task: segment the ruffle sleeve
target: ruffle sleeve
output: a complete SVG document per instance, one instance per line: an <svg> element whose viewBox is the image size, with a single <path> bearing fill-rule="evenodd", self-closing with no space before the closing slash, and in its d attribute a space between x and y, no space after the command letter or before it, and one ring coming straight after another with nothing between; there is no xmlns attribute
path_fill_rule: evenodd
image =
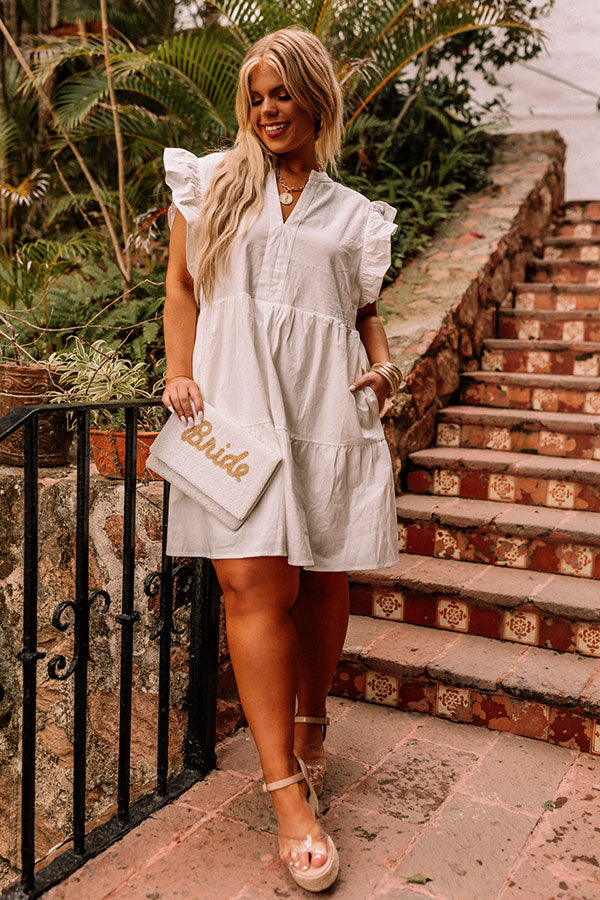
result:
<svg viewBox="0 0 600 900"><path fill-rule="evenodd" d="M172 228L177 208L182 213L188 225L194 224L199 217L205 186L203 181L202 164L203 159L182 148L165 148L163 156L165 172L165 180L172 192L172 202L168 210L167 216L169 228Z"/></svg>
<svg viewBox="0 0 600 900"><path fill-rule="evenodd" d="M358 308L375 301L379 295L383 278L391 263L391 237L398 227L393 221L398 211L384 200L371 201L367 217L360 269L360 295Z"/></svg>

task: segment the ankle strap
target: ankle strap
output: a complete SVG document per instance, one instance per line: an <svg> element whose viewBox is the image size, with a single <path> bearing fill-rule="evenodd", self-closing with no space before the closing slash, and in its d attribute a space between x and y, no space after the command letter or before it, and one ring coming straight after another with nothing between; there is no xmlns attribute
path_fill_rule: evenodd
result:
<svg viewBox="0 0 600 900"><path fill-rule="evenodd" d="M330 725L330 720L329 716L319 717L299 716L295 716L294 723L317 724L326 725Z"/></svg>
<svg viewBox="0 0 600 900"><path fill-rule="evenodd" d="M307 801L311 811L316 818L319 814L319 804L318 799L310 780L305 762L300 758L296 758L297 762L300 767L300 772L286 778L270 783L263 782L262 787L263 792L268 792L280 789L303 780L306 782L308 789Z"/></svg>
<svg viewBox="0 0 600 900"><path fill-rule="evenodd" d="M263 792L268 792L280 789L303 780L305 776L302 770L294 775L269 783L263 782L262 787Z"/></svg>

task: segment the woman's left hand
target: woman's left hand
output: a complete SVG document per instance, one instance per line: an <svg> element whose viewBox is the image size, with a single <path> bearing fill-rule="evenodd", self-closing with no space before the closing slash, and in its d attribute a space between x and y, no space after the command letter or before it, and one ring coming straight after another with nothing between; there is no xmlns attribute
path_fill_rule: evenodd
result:
<svg viewBox="0 0 600 900"><path fill-rule="evenodd" d="M356 379L350 386L350 391L359 390L369 386L375 391L379 404L379 411L380 417L393 409L393 404L390 397L388 397L390 386L386 378L378 372L368 371Z"/></svg>

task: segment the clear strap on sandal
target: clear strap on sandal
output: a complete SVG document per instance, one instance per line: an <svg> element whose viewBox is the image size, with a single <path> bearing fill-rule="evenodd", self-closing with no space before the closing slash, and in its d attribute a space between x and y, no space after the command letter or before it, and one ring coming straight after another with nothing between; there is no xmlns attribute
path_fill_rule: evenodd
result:
<svg viewBox="0 0 600 900"><path fill-rule="evenodd" d="M313 867L315 861L323 860L322 865L326 862L331 850L328 836L316 823L306 836L300 839L278 835L280 857L293 869L302 869L299 862L303 854L310 853L311 860L303 868L308 869Z"/></svg>

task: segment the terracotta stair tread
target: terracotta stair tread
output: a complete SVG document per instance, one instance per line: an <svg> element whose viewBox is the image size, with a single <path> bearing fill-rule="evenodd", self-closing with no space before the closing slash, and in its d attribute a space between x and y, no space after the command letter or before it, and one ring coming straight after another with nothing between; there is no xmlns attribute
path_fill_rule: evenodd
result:
<svg viewBox="0 0 600 900"><path fill-rule="evenodd" d="M431 523L443 526L454 526L481 530L490 529L505 535L526 538L546 537L554 541L568 541L600 546L600 514L576 510L568 510L538 506L423 494L404 494L397 497L396 507L399 520L424 524Z"/></svg>
<svg viewBox="0 0 600 900"><path fill-rule="evenodd" d="M542 351L559 352L570 351L583 354L600 352L600 341L580 341L546 340L510 339L494 338L488 338L483 341L484 350L509 350Z"/></svg>
<svg viewBox="0 0 600 900"><path fill-rule="evenodd" d="M555 284L548 282L520 282L515 284L513 291L517 293L565 293L569 294L574 292L581 293L596 294L600 293L600 285L580 284L572 285L563 283Z"/></svg>
<svg viewBox="0 0 600 900"><path fill-rule="evenodd" d="M483 470L491 472L559 480L566 477L570 480L592 484L600 484L600 460L588 459L575 459L559 457L542 457L532 454L489 449L450 447L432 447L409 454L411 467L475 470Z"/></svg>
<svg viewBox="0 0 600 900"><path fill-rule="evenodd" d="M553 235L551 236L544 237L542 242L544 246L559 247L584 246L596 246L599 242L599 237L587 236L577 236Z"/></svg>
<svg viewBox="0 0 600 900"><path fill-rule="evenodd" d="M382 590L394 588L455 597L485 605L509 609L526 604L532 605L545 613L600 623L600 590L596 583L565 575L553 574L417 555L401 554L401 565L374 571L358 571L349 573L351 585L371 585Z"/></svg>
<svg viewBox="0 0 600 900"><path fill-rule="evenodd" d="M563 388L567 390L590 391L600 391L600 377L587 376L559 375L540 373L529 373L476 370L461 373L460 378L466 381L470 380L474 381L491 382L543 388Z"/></svg>
<svg viewBox="0 0 600 900"><path fill-rule="evenodd" d="M599 686L600 660L531 646L445 630L425 629L417 625L351 616L340 667L347 661L363 665L367 671L384 674L400 680L435 683L539 702L560 709L576 709L583 714L594 715L600 712L600 691Z"/></svg>
<svg viewBox="0 0 600 900"><path fill-rule="evenodd" d="M478 424L501 427L515 425L529 429L544 429L572 433L590 433L600 435L600 415L589 415L583 416L579 413L563 413L534 410L502 409L491 407L464 405L447 406L438 411L438 421L456 423Z"/></svg>
<svg viewBox="0 0 600 900"><path fill-rule="evenodd" d="M499 316L508 318L525 319L534 319L542 321L589 320L600 321L600 309L596 310L580 310L576 309L572 310L543 310L537 309L529 310L520 308L506 309L503 308L498 311Z"/></svg>

